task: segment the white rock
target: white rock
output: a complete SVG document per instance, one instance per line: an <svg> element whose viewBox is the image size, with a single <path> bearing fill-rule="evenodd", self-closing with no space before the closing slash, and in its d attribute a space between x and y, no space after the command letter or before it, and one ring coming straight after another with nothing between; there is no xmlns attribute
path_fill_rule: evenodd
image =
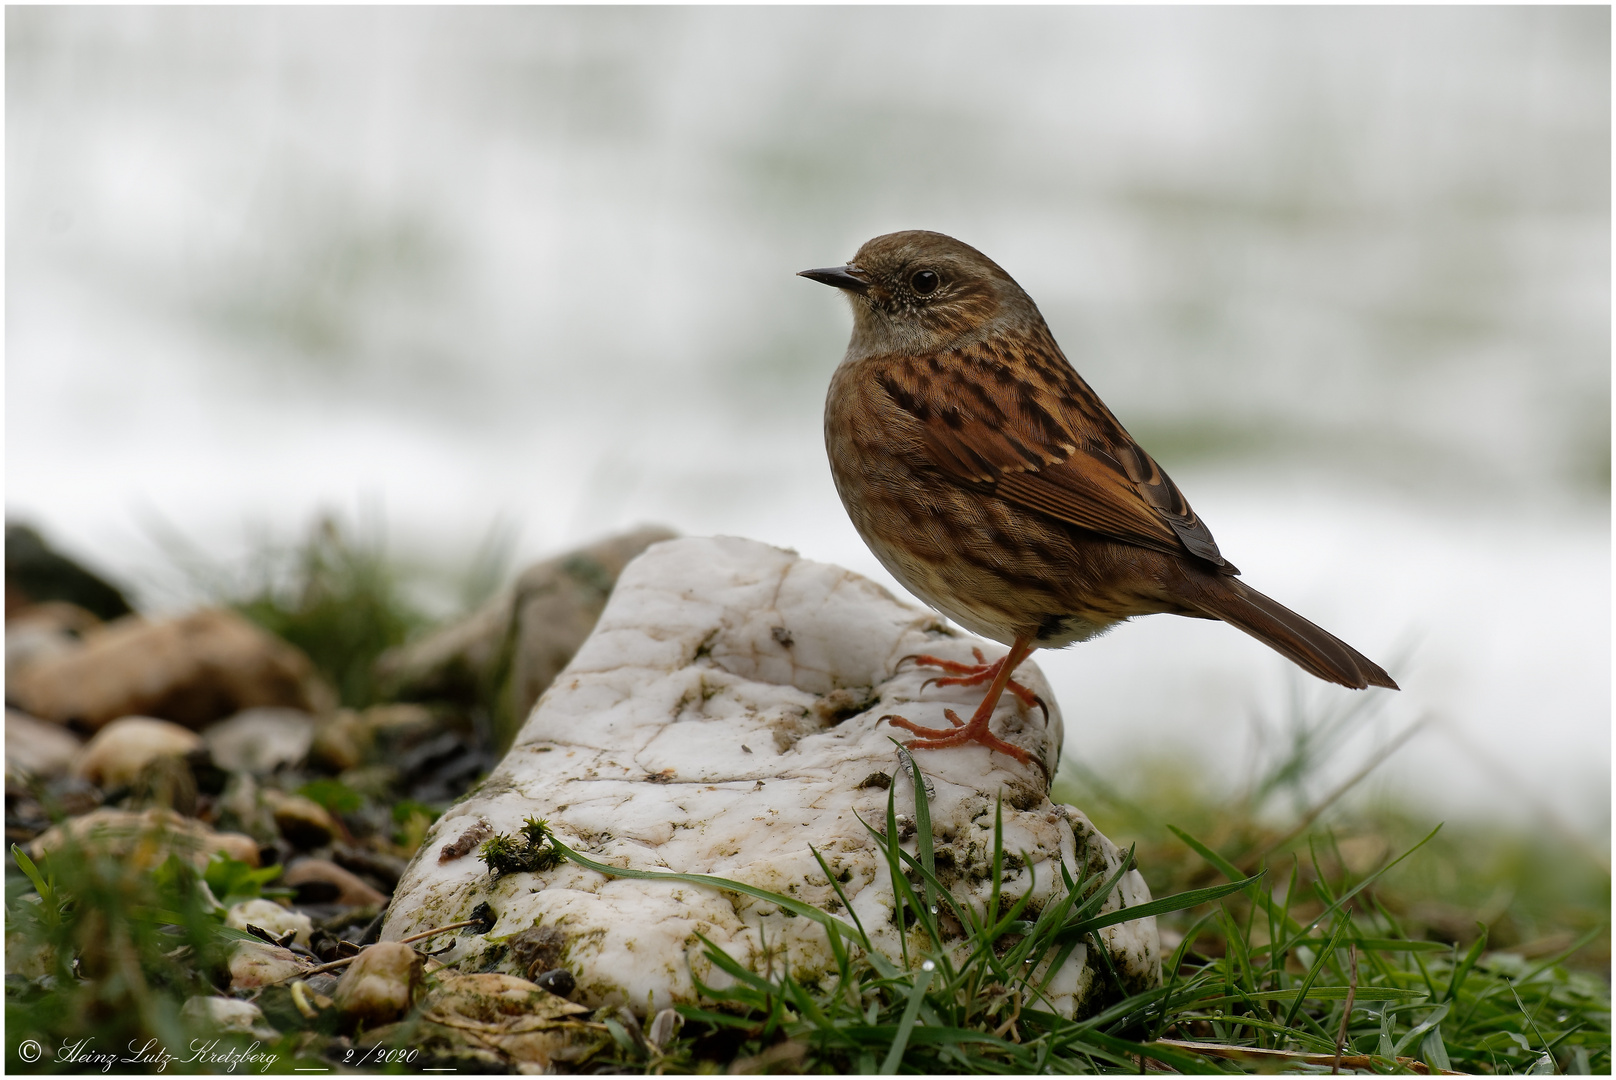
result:
<svg viewBox="0 0 1616 1080"><path fill-rule="evenodd" d="M183 756L203 744L200 736L187 728L169 721L143 716L127 716L106 724L83 748L74 767L76 774L103 788L112 788L132 782L146 765L160 757Z"/></svg>
<svg viewBox="0 0 1616 1080"><path fill-rule="evenodd" d="M226 926L245 931L250 924L270 932L278 938L288 931L294 931L294 942L306 948L310 943L313 926L311 918L304 914L292 911L268 899L253 899L234 904L226 915Z"/></svg>
<svg viewBox="0 0 1616 1080"><path fill-rule="evenodd" d="M268 774L280 766L300 763L307 755L314 737L316 719L309 714L296 709L263 707L245 710L228 719L208 727L202 735L215 764L227 770Z"/></svg>
<svg viewBox="0 0 1616 1080"><path fill-rule="evenodd" d="M233 944L228 964L232 990L248 989L279 983L304 973L309 967L289 950L255 940L241 940Z"/></svg>
<svg viewBox="0 0 1616 1080"><path fill-rule="evenodd" d="M5 773L8 781L25 784L28 777L50 779L66 774L81 750L80 740L61 725L42 720L8 708L5 712Z"/></svg>
<svg viewBox="0 0 1616 1080"><path fill-rule="evenodd" d="M884 856L862 822L884 823L888 794L877 780L897 774L896 812L912 821L915 795L882 717L895 711L926 726L948 726L943 709L974 709L980 688L921 686L935 672L898 662L919 652L970 663L973 644L997 657L1004 647L955 633L929 612L906 604L857 574L752 541L714 537L656 544L625 570L593 634L538 703L505 760L476 791L441 817L395 890L384 941L464 919L485 900L499 917L488 936L455 936L448 964L534 925L557 926L569 937L562 961L578 977L576 999L592 1007L662 1008L695 998L691 972L715 987L728 981L702 957L698 932L753 969L765 967L765 947L808 979L833 967L823 928L765 902L692 884L610 878L571 864L493 879L473 849L455 842L481 820L512 836L530 814L547 819L562 841L598 861L639 869L706 873L735 878L834 911L840 906L810 847L822 854L880 950L897 960L900 944ZM1078 811L1048 802L1047 779L1059 757L1061 719L1042 675L1029 663L1017 676L1050 703L1050 722L1005 694L992 727L1048 765L1025 765L976 745L915 753L929 784L935 847L954 895L984 910L996 798L1003 797L1004 847L1022 868L1006 873L1006 894L1048 897L1060 886L1060 863L1076 877L1115 869L1122 854ZM1159 980L1159 947L1153 918L1100 931L1131 990ZM1055 977L1056 1006L1070 1015L1095 1007L1104 993L1081 946ZM1130 907L1149 900L1142 877L1131 870L1118 891Z"/></svg>
<svg viewBox="0 0 1616 1080"><path fill-rule="evenodd" d="M182 1008L180 1015L210 1034L221 1032L243 1032L265 1041L277 1038L279 1033L269 1026L258 1007L251 1002L232 998L195 996L188 999Z"/></svg>

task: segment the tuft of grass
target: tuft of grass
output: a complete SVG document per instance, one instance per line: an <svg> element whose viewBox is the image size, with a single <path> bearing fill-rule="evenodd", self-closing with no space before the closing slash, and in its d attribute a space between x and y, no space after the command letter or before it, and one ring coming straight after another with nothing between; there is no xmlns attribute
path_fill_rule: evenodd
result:
<svg viewBox="0 0 1616 1080"><path fill-rule="evenodd" d="M1168 999L1172 988L1160 986L1129 995L1116 986L1112 1003L1084 1019L1068 1020L1055 1011L1047 990L1056 973L1076 949L1085 945L1104 977L1116 982L1097 931L1124 921L1207 904L1258 884L1256 876L1103 914L1101 910L1132 863L1131 853L1112 875L1074 878L1062 867L1064 890L1032 918L1027 895L1012 900L999 892L1006 860L1001 814L996 812L990 897L983 912L953 896L936 876L929 857L933 849L924 777L911 758L916 796L914 855L901 846L891 788L884 831L865 824L884 854L896 901L892 919L900 927L919 928L924 945L910 953L906 936L901 964L879 953L822 856L814 853L836 892L846 919L783 895L722 877L630 870L593 862L551 837L555 851L577 864L611 876L686 882L751 895L823 926L837 967L835 976L809 986L793 977L787 957L764 974L749 970L703 937L705 958L735 982L722 991L695 980L703 1001L676 1009L683 1022L681 1035L654 1039L621 1017L609 1020L617 1055L600 1065L613 1070L669 1072L787 1068L791 1071L882 1073L1094 1071L1137 1068L1142 1057L1171 1065L1193 1066L1196 1060L1182 1050L1137 1039ZM965 929L964 943L946 943L941 920L945 914Z"/></svg>
<svg viewBox="0 0 1616 1080"><path fill-rule="evenodd" d="M336 689L342 705L360 709L380 701L372 670L376 658L387 649L401 644L429 621L407 598L399 573L389 561L380 541L355 540L346 535L335 517L322 516L303 545L283 554L280 564L251 591L231 605L259 625L301 649Z"/></svg>
<svg viewBox="0 0 1616 1080"><path fill-rule="evenodd" d="M156 544L165 551L183 584L164 588L189 602L201 597L206 603L231 608L302 650L337 692L341 705L362 709L382 700L372 673L373 662L385 649L401 644L431 621L412 597L412 589L421 583L421 569L403 565L389 556L380 522L350 528L332 511L318 514L301 542L287 543L264 533L255 536L242 562L225 563L198 548L181 531L150 510L144 524ZM501 556L501 549L478 555L477 586L493 571L481 565Z"/></svg>
<svg viewBox="0 0 1616 1080"><path fill-rule="evenodd" d="M1609 982L1565 963L1609 930L1598 924L1551 955L1533 959L1488 948L1484 926L1468 945L1421 937L1387 905L1397 875L1440 853L1441 825L1360 871L1328 831L1299 839L1307 854L1258 854L1254 872L1175 825L1163 829L1199 865L1178 879L1215 882L1173 893L1140 908L1096 915L1119 878L1064 880L1065 892L1033 920L1026 919L1025 901L1004 904L996 889L984 914L954 899L932 874L926 786L914 761L918 857L898 845L891 791L885 832L870 830L885 852L901 925L921 927L927 946L895 964L877 952L838 888L848 921L785 896L723 878L619 869L594 862L551 839L561 856L604 874L652 880L668 878L749 894L824 926L837 964L836 976L810 986L795 979L784 961L758 974L704 940L706 959L735 982L724 991L699 983L700 1003L676 1008L683 1028L656 1020L643 1032L629 1015L606 1019L616 1049L596 1067L653 1073L722 1071L993 1073L1179 1071L1562 1072L1603 1072L1611 1069ZM1106 955L1092 935L1100 926L1155 914L1171 947L1161 986L1115 997L1092 1015L1068 1021L1051 1010L1036 971L1052 972L1077 943L1087 943L1097 963ZM967 929L966 945L944 948L935 912L944 909ZM996 826L992 861L997 884L1006 855Z"/></svg>
<svg viewBox="0 0 1616 1080"><path fill-rule="evenodd" d="M481 845L479 857L496 877L519 872L541 872L559 864L562 849L551 833L545 820L529 816L519 831L520 835L514 838L506 834L495 835Z"/></svg>

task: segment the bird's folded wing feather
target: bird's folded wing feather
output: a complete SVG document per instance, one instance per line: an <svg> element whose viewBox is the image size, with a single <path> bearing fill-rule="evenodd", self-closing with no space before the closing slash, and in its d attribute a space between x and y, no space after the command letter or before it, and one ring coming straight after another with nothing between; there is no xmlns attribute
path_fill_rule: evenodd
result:
<svg viewBox="0 0 1616 1080"><path fill-rule="evenodd" d="M894 364L882 371L880 383L897 406L918 422L921 447L937 467L964 483L991 487L1000 497L1087 530L1169 554L1193 553L1227 573L1239 572L1222 557L1213 538L1172 481L1125 430L1062 357L1007 380L1002 357L979 349L953 353L945 364Z"/></svg>

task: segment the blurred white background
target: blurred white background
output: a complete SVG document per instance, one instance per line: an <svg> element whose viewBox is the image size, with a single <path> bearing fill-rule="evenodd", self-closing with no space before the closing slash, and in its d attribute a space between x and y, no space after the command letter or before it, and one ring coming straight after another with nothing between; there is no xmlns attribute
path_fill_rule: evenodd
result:
<svg viewBox="0 0 1616 1080"><path fill-rule="evenodd" d="M39 9L6 11L6 510L162 609L195 599L152 533L158 520L225 560L266 532L292 541L322 508L379 523L395 553L421 561L465 559L497 520L518 526L518 563L641 521L756 537L889 580L849 526L829 480L819 428L823 393L850 326L842 300L792 272L845 260L870 235L914 226L949 232L986 251L1036 298L1071 359L1181 486L1248 580L1388 665L1405 687L1331 766L1343 778L1384 738L1425 714L1438 721L1376 775L1379 788L1439 813L1551 814L1602 837L1610 812L1610 14L1608 8ZM1349 692L1302 680L1282 659L1229 627L1159 616L1039 661L1057 687L1073 754L1104 773L1164 751L1196 756L1235 782L1261 747L1252 719L1339 706Z"/></svg>

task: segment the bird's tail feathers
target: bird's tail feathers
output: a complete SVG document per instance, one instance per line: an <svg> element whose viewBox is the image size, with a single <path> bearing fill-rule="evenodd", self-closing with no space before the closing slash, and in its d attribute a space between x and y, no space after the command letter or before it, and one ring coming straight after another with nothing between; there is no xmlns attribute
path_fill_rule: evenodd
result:
<svg viewBox="0 0 1616 1080"><path fill-rule="evenodd" d="M1323 629L1235 578L1219 576L1200 598L1199 605L1207 614L1227 622L1254 637L1321 679L1355 689L1377 686L1398 690L1397 684L1381 667Z"/></svg>

